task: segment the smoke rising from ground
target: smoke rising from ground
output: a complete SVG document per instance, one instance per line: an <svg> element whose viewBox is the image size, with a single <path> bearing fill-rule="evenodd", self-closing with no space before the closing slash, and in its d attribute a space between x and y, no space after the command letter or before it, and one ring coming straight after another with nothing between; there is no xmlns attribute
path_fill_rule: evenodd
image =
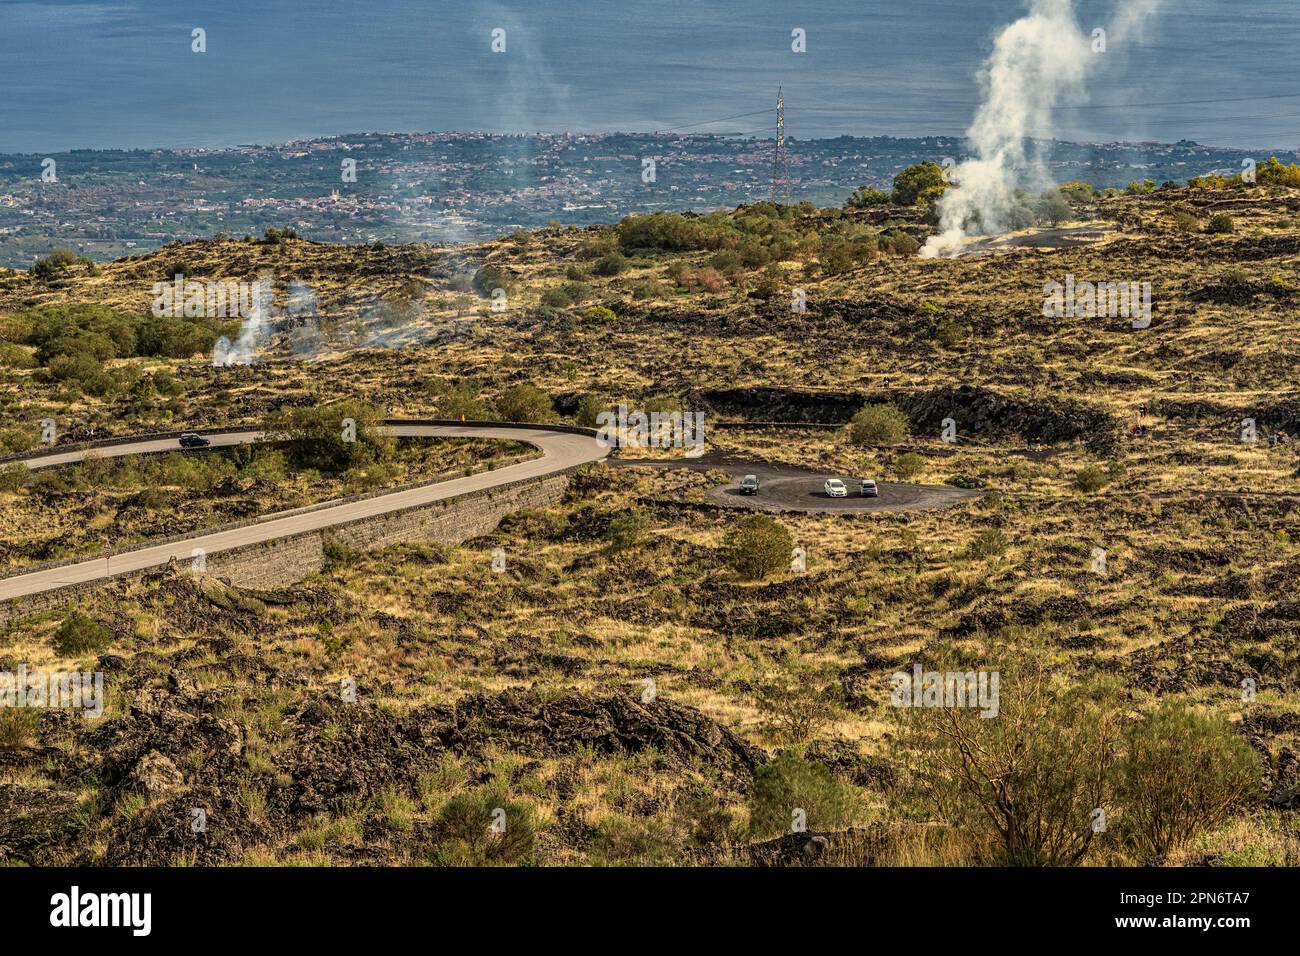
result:
<svg viewBox="0 0 1300 956"><path fill-rule="evenodd" d="M1092 26L1085 30L1076 19L1073 0L1028 0L1030 10L1000 33L980 76L985 95L966 134L975 157L952 168L949 178L954 184L938 202L939 234L928 239L920 254L926 258L957 255L967 235L1006 232L1008 213L1014 208L1016 189L1040 190L1053 184L1033 138L1048 138L1051 134L1054 108L1064 102L1083 102L1089 72L1102 66L1108 53L1097 50ZM1141 39L1142 29L1163 0L1121 0L1107 28L1107 43Z"/></svg>

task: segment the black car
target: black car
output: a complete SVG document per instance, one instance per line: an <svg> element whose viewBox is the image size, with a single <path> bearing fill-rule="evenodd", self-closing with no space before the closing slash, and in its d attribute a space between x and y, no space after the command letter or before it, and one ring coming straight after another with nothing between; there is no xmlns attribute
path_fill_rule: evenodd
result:
<svg viewBox="0 0 1300 956"><path fill-rule="evenodd" d="M757 476L751 474L744 477L741 482L739 488L740 495L755 495L758 490L759 484Z"/></svg>
<svg viewBox="0 0 1300 956"><path fill-rule="evenodd" d="M182 448L191 448L208 447L210 444L210 439L196 433L183 433L179 439L179 443Z"/></svg>

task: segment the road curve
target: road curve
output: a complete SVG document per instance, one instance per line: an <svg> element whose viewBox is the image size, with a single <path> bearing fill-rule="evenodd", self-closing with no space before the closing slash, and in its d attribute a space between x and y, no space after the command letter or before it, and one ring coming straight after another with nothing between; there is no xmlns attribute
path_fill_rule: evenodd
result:
<svg viewBox="0 0 1300 956"><path fill-rule="evenodd" d="M511 440L533 445L541 451L540 457L499 469L348 502L273 514L243 527L209 533L199 532L185 539L19 575L0 579L0 601L168 564L173 558L189 562L196 548L210 554L397 511L530 478L539 478L607 457L610 451L589 434L511 427L400 424L385 429L397 437L476 438ZM105 458L180 450L178 440L171 437L90 449L94 455ZM87 450L70 451L26 460L32 470L84 460ZM260 432L208 433L212 447L224 447L263 440Z"/></svg>

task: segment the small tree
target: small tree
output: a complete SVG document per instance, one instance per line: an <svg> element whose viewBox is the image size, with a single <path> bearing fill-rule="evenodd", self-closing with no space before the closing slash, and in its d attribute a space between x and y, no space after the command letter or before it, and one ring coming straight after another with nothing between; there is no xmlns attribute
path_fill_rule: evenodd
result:
<svg viewBox="0 0 1300 956"><path fill-rule="evenodd" d="M283 409L273 415L267 431L273 440L284 443L291 460L300 467L316 469L323 472L338 473L354 467L382 462L391 456L396 444L392 437L379 431L382 416L378 408L353 400L346 400L329 405Z"/></svg>
<svg viewBox="0 0 1300 956"><path fill-rule="evenodd" d="M900 728L896 741L900 763L911 769L911 794L923 814L941 819L966 833L993 862L1015 866L1076 865L1086 856L1094 840L1093 810L1114 805L1116 749L1121 734L1122 698L1115 683L1099 680L1081 684L1057 669L1042 648L1009 648L983 666L999 676L997 716L985 717L979 708L967 706L898 707L893 711ZM950 653L940 652L926 662L926 671L966 673L972 670Z"/></svg>
<svg viewBox="0 0 1300 956"><path fill-rule="evenodd" d="M755 514L742 518L728 536L724 547L726 563L743 578L750 580L761 579L789 565L793 548L793 540L788 530L771 516Z"/></svg>
<svg viewBox="0 0 1300 956"><path fill-rule="evenodd" d="M905 440L909 433L908 418L897 406L889 404L866 405L852 418L850 426L850 435L853 442L858 445L894 444Z"/></svg>
<svg viewBox="0 0 1300 956"><path fill-rule="evenodd" d="M1199 834L1224 822L1231 810L1259 784L1261 770L1257 753L1221 718L1198 714L1180 702L1166 702L1130 729L1126 736L1126 753L1119 766L1121 783L1118 801L1123 808L1122 829L1127 839L1144 862L1163 857Z"/></svg>
<svg viewBox="0 0 1300 956"><path fill-rule="evenodd" d="M811 740L833 720L838 712L835 701L827 690L816 686L815 675L806 668L796 667L768 676L759 684L756 702L766 733L785 743L801 745Z"/></svg>
<svg viewBox="0 0 1300 956"><path fill-rule="evenodd" d="M1057 190L1049 190L1044 192L1040 200L1038 211L1040 218L1048 222L1054 227L1073 217L1073 209L1063 194Z"/></svg>
<svg viewBox="0 0 1300 956"><path fill-rule="evenodd" d="M528 383L520 383L506 389L498 398L496 402L497 409L504 420L518 422L548 422L554 418L554 409L551 399L544 391Z"/></svg>
<svg viewBox="0 0 1300 956"><path fill-rule="evenodd" d="M894 204L908 206L936 198L944 193L948 185L942 167L935 163L927 161L908 167L894 177L893 181L892 200Z"/></svg>

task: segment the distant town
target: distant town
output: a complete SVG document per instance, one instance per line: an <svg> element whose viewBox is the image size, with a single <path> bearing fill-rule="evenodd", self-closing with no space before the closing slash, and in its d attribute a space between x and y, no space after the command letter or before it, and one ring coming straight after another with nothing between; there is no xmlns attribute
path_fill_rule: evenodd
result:
<svg viewBox="0 0 1300 956"><path fill-rule="evenodd" d="M459 132L414 134L373 133L231 149L79 150L49 156L0 154L0 265L25 268L57 246L100 260L152 250L170 242L219 235L259 235L270 227L291 227L303 238L343 243L464 242L555 222L580 225L614 221L631 213L666 209L703 211L766 199L771 195L773 140L722 136L626 133L506 135ZM902 168L922 160L962 159L963 142L953 137L847 137L789 141L791 200L840 205L860 185L885 186ZM1244 158L1267 159L1263 153L1181 143L1041 144L1050 176L1059 182L1080 178L1099 187L1122 187L1131 181L1180 182L1213 171L1239 171ZM1294 153L1278 152L1279 159L1295 161Z"/></svg>

